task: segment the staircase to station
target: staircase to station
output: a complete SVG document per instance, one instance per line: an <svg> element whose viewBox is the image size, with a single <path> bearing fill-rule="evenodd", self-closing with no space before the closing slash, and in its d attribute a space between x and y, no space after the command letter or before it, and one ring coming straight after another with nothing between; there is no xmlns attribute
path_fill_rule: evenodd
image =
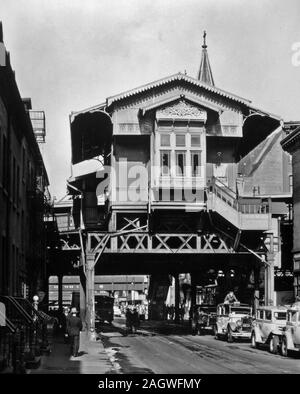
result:
<svg viewBox="0 0 300 394"><path fill-rule="evenodd" d="M207 197L207 209L210 211L216 212L237 228L241 230L250 230L265 231L271 228L271 215L268 204L263 202L254 202L249 199L249 204L244 198L243 202L239 201L235 192L217 178L213 178L212 182L208 190Z"/></svg>

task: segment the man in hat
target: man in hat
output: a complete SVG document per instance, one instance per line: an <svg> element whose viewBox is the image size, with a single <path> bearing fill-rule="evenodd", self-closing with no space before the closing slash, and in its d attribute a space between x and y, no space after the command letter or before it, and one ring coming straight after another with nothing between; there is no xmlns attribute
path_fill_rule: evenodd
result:
<svg viewBox="0 0 300 394"><path fill-rule="evenodd" d="M224 303L229 304L227 303L231 304L235 302L239 302L238 301L233 291L234 290L230 290L228 294L226 296L224 300Z"/></svg>
<svg viewBox="0 0 300 394"><path fill-rule="evenodd" d="M70 311L68 307L65 307L64 310L62 318L62 328L64 336L64 342L67 343L69 342L69 336L67 330L67 322Z"/></svg>
<svg viewBox="0 0 300 394"><path fill-rule="evenodd" d="M80 342L80 332L82 329L82 324L81 320L77 315L77 310L75 307L71 307L71 312L67 319L67 330L70 338L71 348L71 354L75 357L79 356L78 355L79 346Z"/></svg>

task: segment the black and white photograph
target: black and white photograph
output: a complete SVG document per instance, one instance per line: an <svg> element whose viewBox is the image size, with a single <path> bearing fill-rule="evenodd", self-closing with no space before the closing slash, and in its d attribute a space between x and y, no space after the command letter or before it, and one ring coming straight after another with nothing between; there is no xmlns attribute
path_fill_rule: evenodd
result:
<svg viewBox="0 0 300 394"><path fill-rule="evenodd" d="M300 0L61 0L0 0L0 382L13 382L15 375L26 389L50 383L63 375L73 375L70 384L75 393L79 375L90 375L90 390L114 392L183 390L200 392L205 383L229 384L231 375L300 374Z"/></svg>

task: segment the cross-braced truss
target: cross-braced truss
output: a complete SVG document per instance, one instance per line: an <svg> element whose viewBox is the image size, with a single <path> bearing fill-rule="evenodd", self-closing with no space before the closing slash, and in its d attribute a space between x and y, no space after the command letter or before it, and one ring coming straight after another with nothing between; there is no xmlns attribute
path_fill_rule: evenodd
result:
<svg viewBox="0 0 300 394"><path fill-rule="evenodd" d="M81 250L81 247L79 235L78 233L72 233L71 235L69 234L60 234L60 244L61 250L66 251L72 251L77 250L75 251Z"/></svg>
<svg viewBox="0 0 300 394"><path fill-rule="evenodd" d="M110 233L88 233L87 252L95 255L105 253L167 253L171 254L178 253L229 253L236 253L231 242L218 234L214 233L208 234L184 234L156 233L151 235L147 232L139 231L138 232ZM111 237L117 237L117 241L115 245L111 241Z"/></svg>

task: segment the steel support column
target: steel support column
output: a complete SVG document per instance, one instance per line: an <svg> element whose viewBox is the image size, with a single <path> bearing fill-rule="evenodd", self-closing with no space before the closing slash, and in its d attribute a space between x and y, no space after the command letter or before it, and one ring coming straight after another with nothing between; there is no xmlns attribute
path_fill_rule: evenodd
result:
<svg viewBox="0 0 300 394"><path fill-rule="evenodd" d="M193 315L193 311L196 304L196 284L197 286L196 279L196 275L195 273L191 273L191 304L189 314L189 318L191 319Z"/></svg>
<svg viewBox="0 0 300 394"><path fill-rule="evenodd" d="M259 287L260 271L261 266L257 264L255 264L254 267L254 309L255 313L256 311L259 306L260 291Z"/></svg>
<svg viewBox="0 0 300 394"><path fill-rule="evenodd" d="M86 323L86 277L83 268L83 266L80 266L79 269L79 276L80 282L79 286L80 294L80 317L83 323L85 329Z"/></svg>
<svg viewBox="0 0 300 394"><path fill-rule="evenodd" d="M265 305L273 305L275 304L274 295L274 254L272 253L268 253L267 256L267 260L265 266Z"/></svg>
<svg viewBox="0 0 300 394"><path fill-rule="evenodd" d="M58 310L61 315L62 315L63 311L63 275L64 274L60 273L58 275Z"/></svg>

